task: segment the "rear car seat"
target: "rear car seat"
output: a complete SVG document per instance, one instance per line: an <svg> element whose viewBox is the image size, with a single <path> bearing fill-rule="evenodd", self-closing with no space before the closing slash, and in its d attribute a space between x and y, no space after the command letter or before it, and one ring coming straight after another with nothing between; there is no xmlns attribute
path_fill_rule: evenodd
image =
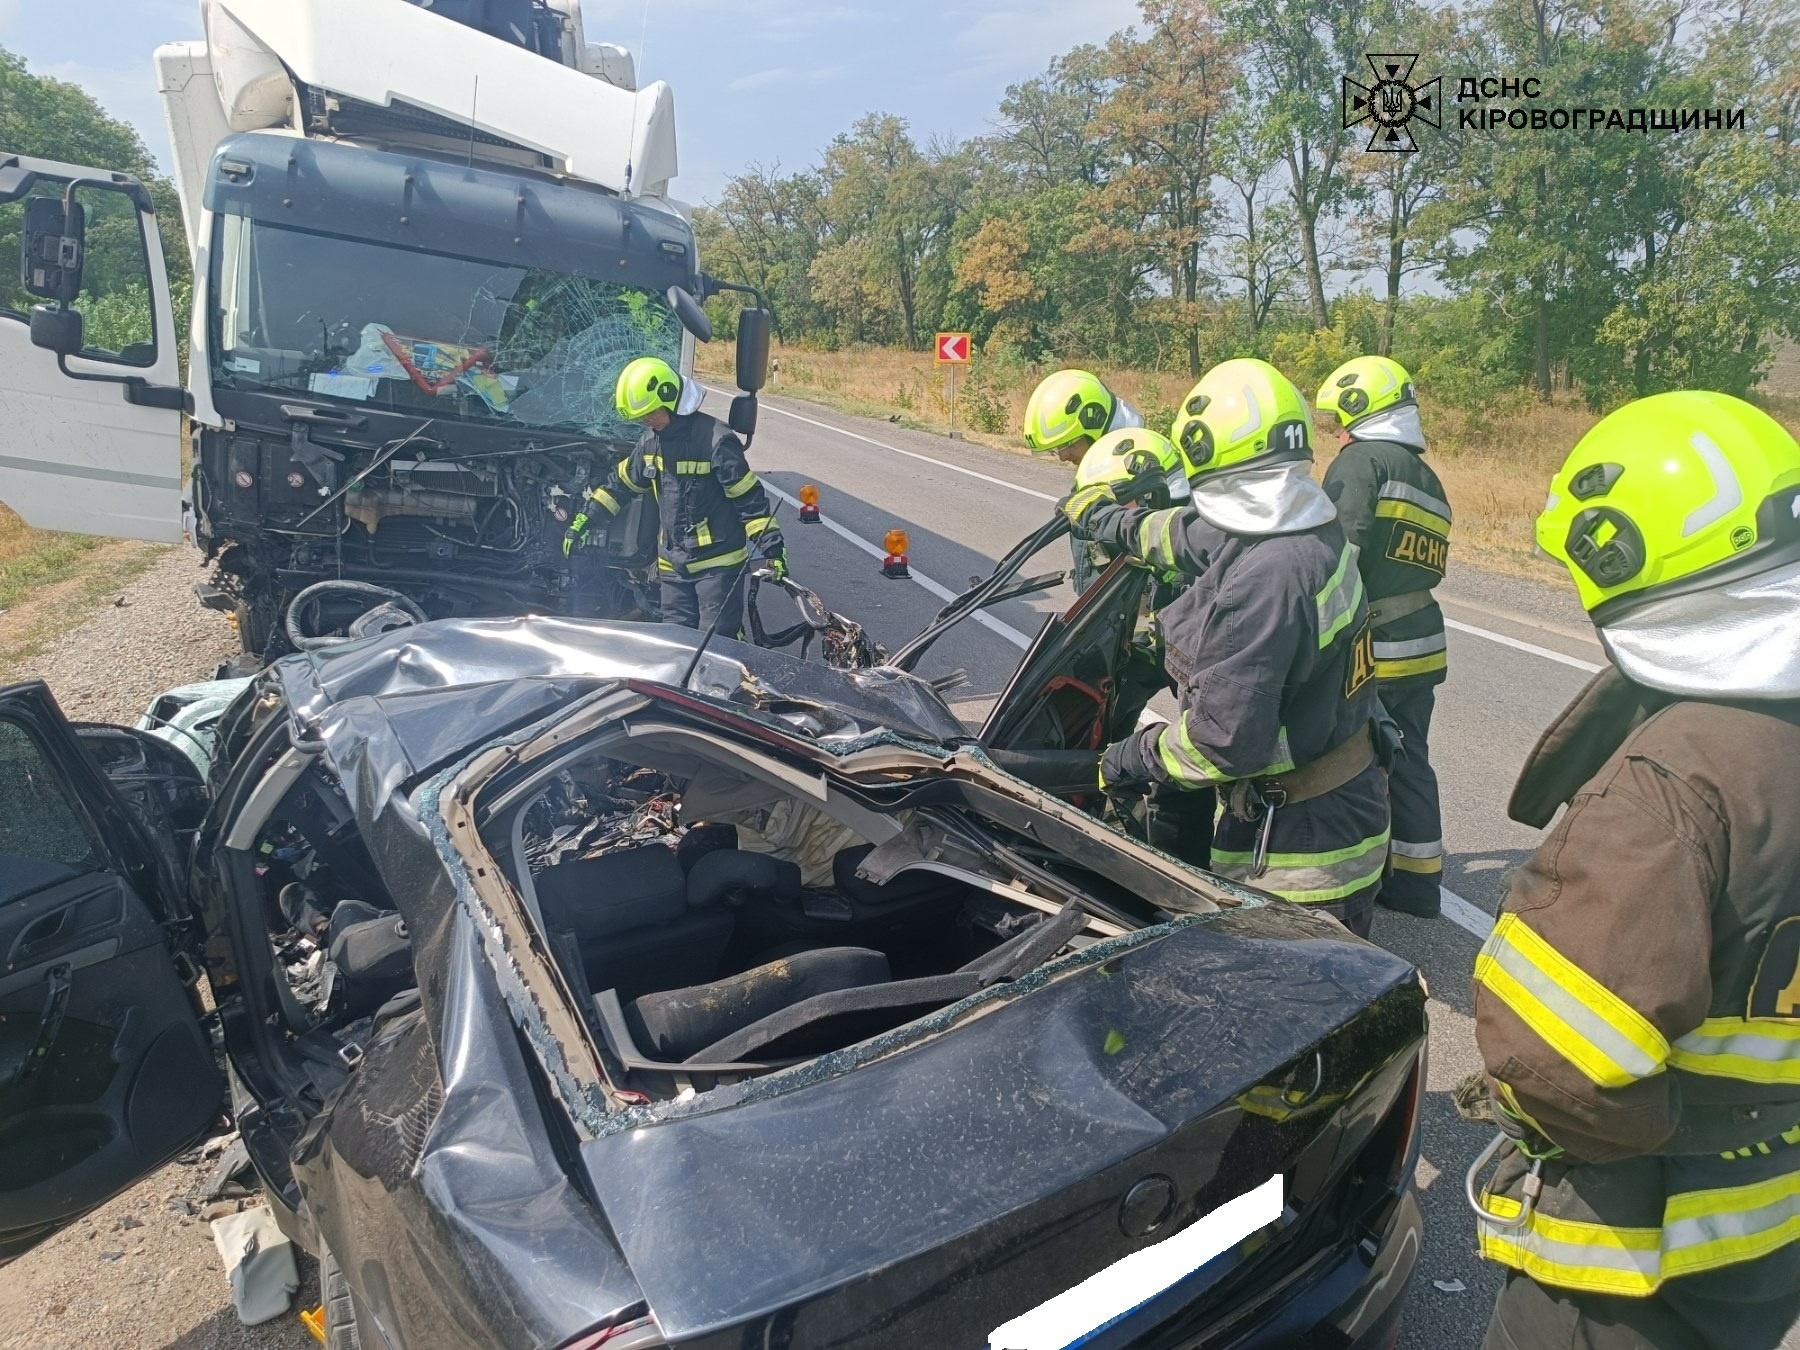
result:
<svg viewBox="0 0 1800 1350"><path fill-rule="evenodd" d="M717 895L697 895L690 905L688 880L673 850L661 844L651 844L591 858L574 860L546 870L535 878L535 889L547 928L573 934L592 990L618 989L626 999L647 991L697 983L711 978L719 969L734 926L734 917Z"/></svg>
<svg viewBox="0 0 1800 1350"><path fill-rule="evenodd" d="M817 995L884 983L891 977L887 958L878 951L849 947L807 950L710 984L647 994L626 1005L625 1020L639 1049L673 1062L686 1059L705 1047L784 1008Z"/></svg>

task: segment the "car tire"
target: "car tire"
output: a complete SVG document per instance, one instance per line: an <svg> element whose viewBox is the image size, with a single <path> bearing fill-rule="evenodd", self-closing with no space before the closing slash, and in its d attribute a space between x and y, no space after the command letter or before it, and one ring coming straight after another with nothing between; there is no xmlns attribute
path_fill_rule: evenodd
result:
<svg viewBox="0 0 1800 1350"><path fill-rule="evenodd" d="M320 1260L321 1299L324 1311L325 1347L329 1350L360 1350L360 1338L352 1294L340 1265L327 1247L321 1251Z"/></svg>

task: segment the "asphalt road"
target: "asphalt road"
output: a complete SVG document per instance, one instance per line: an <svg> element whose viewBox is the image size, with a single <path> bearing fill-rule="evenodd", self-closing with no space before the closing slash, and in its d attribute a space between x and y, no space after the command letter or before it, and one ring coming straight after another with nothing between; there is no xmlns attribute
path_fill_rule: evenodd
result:
<svg viewBox="0 0 1800 1350"><path fill-rule="evenodd" d="M1475 1257L1473 1221L1462 1196L1463 1174L1489 1135L1457 1119L1448 1092L1476 1066L1469 971L1501 898L1507 873L1536 845L1538 834L1507 820L1505 805L1517 770L1546 723L1576 694L1603 659L1579 609L1549 574L1541 585L1454 565L1441 594L1450 620L1450 679L1439 689L1432 757L1441 778L1447 852L1445 917L1427 922L1380 910L1373 937L1424 970L1432 996L1428 1088L1418 1185L1428 1231L1400 1345L1428 1350L1478 1346L1499 1282L1494 1268ZM942 604L1044 520L1070 481L1064 466L837 413L777 395L766 398L750 460L776 497L795 576L892 647L922 628ZM999 606L980 624L965 622L926 657L918 671L929 678L961 667L970 681L951 696L964 719L978 723L1048 614L1073 600L1066 589ZM897 524L909 533L912 581L889 580L880 571L883 535ZM795 493L808 481L820 488L824 521L812 527L797 524ZM1033 572L1054 570L1067 563L1064 543ZM788 619L772 602L766 611L771 627Z"/></svg>

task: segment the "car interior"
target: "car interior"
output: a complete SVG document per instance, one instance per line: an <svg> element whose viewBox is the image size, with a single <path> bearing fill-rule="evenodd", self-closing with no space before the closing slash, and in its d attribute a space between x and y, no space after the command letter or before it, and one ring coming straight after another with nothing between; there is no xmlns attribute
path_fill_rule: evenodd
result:
<svg viewBox="0 0 1800 1350"><path fill-rule="evenodd" d="M1015 879L939 864L906 867L878 882L865 873L881 842L901 839L905 821L829 798L821 802L747 771L722 748L703 752L639 742L576 755L508 791L487 813L481 831L549 945L611 1075L631 1089L661 1099L749 1077L863 1041L1124 929L1073 903L1033 893ZM316 760L287 790L257 836L256 869L275 960L279 1012L322 1098L342 1075L331 1045L366 1043L371 1026L417 1005L410 935L357 834L350 808L335 778Z"/></svg>
<svg viewBox="0 0 1800 1350"><path fill-rule="evenodd" d="M799 788L699 735L659 744L656 737L612 738L507 789L488 809L481 833L545 936L615 1083L654 1098L680 1097L843 1049L1035 969L1057 956L1123 930L1073 902L1041 895L995 869L907 859L906 813L878 814L804 778Z"/></svg>

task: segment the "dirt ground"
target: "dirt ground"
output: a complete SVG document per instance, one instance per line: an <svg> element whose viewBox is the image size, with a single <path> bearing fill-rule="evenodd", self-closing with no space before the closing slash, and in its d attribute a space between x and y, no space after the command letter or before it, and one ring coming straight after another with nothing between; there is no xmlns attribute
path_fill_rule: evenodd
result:
<svg viewBox="0 0 1800 1350"><path fill-rule="evenodd" d="M291 1313L252 1329L241 1326L232 1307L227 1279L212 1240L202 1197L215 1162L198 1150L166 1167L0 1271L0 1347L187 1347L282 1347L304 1350L314 1345L295 1313L318 1302L314 1263L300 1255L302 1286ZM54 641L4 674L7 680L36 676L46 679L70 717L128 723L161 689L210 676L218 663L235 653L236 640L224 617L200 609L190 588L202 575L197 556L186 547L172 550Z"/></svg>

